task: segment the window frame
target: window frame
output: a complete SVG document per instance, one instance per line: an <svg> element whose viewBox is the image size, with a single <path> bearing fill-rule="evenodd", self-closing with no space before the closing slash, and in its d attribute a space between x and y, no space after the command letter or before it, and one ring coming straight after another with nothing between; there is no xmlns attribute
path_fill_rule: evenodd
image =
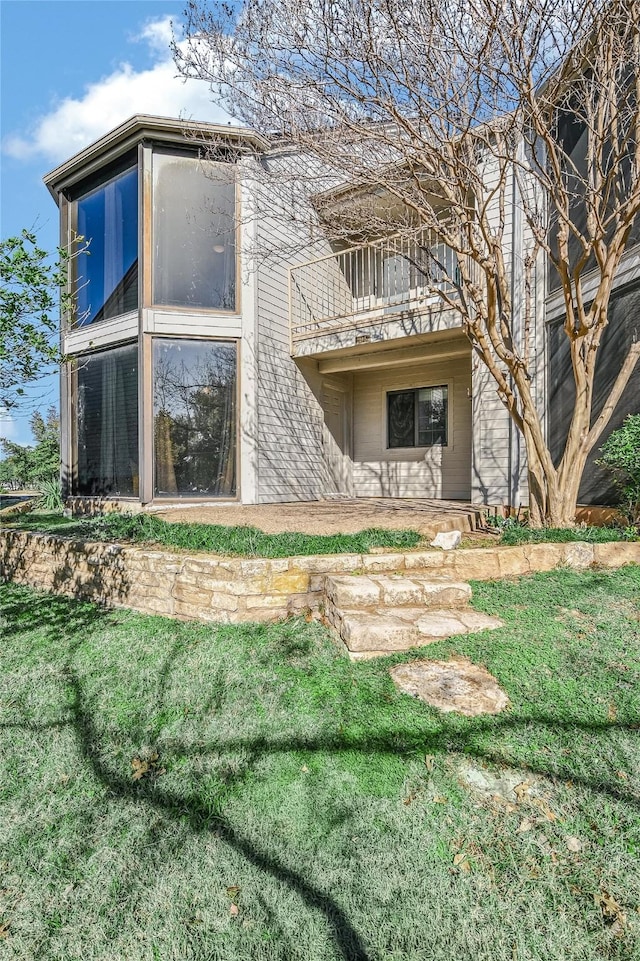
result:
<svg viewBox="0 0 640 961"><path fill-rule="evenodd" d="M159 141L150 143L150 155L147 166L150 186L148 197L149 210L145 223L148 234L148 261L146 265L148 288L145 288L145 305L155 311L190 316L203 316L207 315L238 316L242 310L241 245L241 180L239 166L229 152L223 150L210 156L204 155L200 149L192 149ZM235 219L234 240L234 304L233 308L209 307L161 303L157 300L155 286L156 264L155 236L156 226L155 173L155 158L162 155L194 159L200 164L209 163L221 166L233 167L234 173L234 215Z"/></svg>
<svg viewBox="0 0 640 961"><path fill-rule="evenodd" d="M80 500L100 498L106 500L131 501L136 502L140 500L141 483L143 464L140 451L141 425L139 397L142 374L138 350L136 375L137 379L136 401L137 447L137 468L138 486L137 493L128 494L114 493L90 494L79 492L79 417L79 367L85 359L92 359L122 348L138 348L138 341L128 338L94 348L81 351L70 356L66 364L69 387L69 455L67 483L69 496Z"/></svg>
<svg viewBox="0 0 640 961"><path fill-rule="evenodd" d="M151 394L151 412L152 434L150 441L150 457L145 462L145 470L149 472L151 480L152 500L156 502L177 503L186 503L199 499L224 503L241 502L241 454L242 434L241 395L242 345L238 338L222 336L163 334L150 337L149 362L149 387ZM202 495L186 492L158 493L156 482L156 466L155 407L154 397L155 379L155 345L162 341L181 342L188 344L212 345L217 344L233 345L235 349L235 414L236 428L234 464L235 472L235 493L231 495Z"/></svg>
<svg viewBox="0 0 640 961"><path fill-rule="evenodd" d="M137 284L135 307L122 313L96 319L80 324L77 303L74 303L63 322L65 331L77 331L111 323L120 318L130 316L138 312L143 283L142 268L142 250L140 237L143 214L140 174L141 165L137 147L129 150L107 165L84 177L65 192L66 221L65 232L69 251L77 247L78 225L78 203L122 176L135 171L137 176L136 181L136 262L138 266ZM72 256L70 264L68 290L73 296L78 288L78 257ZM106 299L100 309L104 310Z"/></svg>
<svg viewBox="0 0 640 961"><path fill-rule="evenodd" d="M427 450L438 448L444 449L450 447L451 422L451 408L450 399L452 395L452 386L450 382L434 384L400 387L385 391L385 447L388 452ZM418 443L419 435L418 401L420 392L424 390L432 391L441 390L446 390L445 439L444 443L440 442L425 444ZM395 395L412 393L414 397L414 443L410 445L402 445L392 446L390 442L390 398Z"/></svg>

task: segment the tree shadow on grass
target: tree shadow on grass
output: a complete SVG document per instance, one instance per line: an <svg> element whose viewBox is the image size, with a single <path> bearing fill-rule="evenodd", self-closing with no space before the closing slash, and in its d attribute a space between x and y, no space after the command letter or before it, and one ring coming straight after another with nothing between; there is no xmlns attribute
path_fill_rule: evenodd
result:
<svg viewBox="0 0 640 961"><path fill-rule="evenodd" d="M128 613L106 611L93 605L26 591L3 606L4 618L16 621L13 633L37 627L56 645L63 662L61 676L67 688L65 718L50 722L11 722L0 726L36 731L67 727L72 730L80 753L96 778L114 798L141 803L174 820L186 821L193 833L211 832L261 872L286 885L311 909L323 913L337 953L345 961L370 961L364 941L347 914L332 896L242 835L220 810L225 797L220 797L220 806L205 803L195 792L186 797L164 789L157 780L135 782L105 763L101 743L102 739L74 662L88 632L111 623L122 623ZM466 732L444 718L433 732L401 730L376 734L373 722L368 733L359 738L338 733L317 738L294 737L274 738L264 737L236 738L189 746L175 740L163 750L163 759L241 751L248 753L248 760L234 780L240 783L263 755L292 752L341 754L359 752L413 758L421 754L460 754L501 764L506 760L495 751L481 748L473 742L482 734L516 730L536 724L555 731L579 730L601 734L609 730L634 731L638 725L614 721L598 723L573 722L536 714L526 717L475 719ZM609 784L570 774L572 781L602 796L640 808L640 799L623 785ZM158 667L158 706L162 707L175 664L187 651L182 641L176 640ZM561 776L550 772L545 766L518 760L515 766L531 773L553 778ZM375 723L376 704L372 703L372 719Z"/></svg>

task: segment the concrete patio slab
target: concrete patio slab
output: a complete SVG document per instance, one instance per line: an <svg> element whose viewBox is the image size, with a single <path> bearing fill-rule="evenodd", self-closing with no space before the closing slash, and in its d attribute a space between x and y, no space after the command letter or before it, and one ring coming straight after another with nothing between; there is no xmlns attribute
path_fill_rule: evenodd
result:
<svg viewBox="0 0 640 961"><path fill-rule="evenodd" d="M370 528L414 530L426 537L445 531L458 530L464 532L474 530L481 520L481 510L466 502L410 498L359 498L256 505L221 504L217 505L202 505L186 504L166 506L157 505L151 508L154 515L168 522L202 523L235 526L254 526L266 533L294 532L324 535L354 533Z"/></svg>

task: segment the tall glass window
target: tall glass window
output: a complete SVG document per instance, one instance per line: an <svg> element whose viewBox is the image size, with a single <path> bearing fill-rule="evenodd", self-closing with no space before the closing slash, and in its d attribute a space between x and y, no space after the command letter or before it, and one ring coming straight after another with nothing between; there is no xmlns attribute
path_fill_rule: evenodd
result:
<svg viewBox="0 0 640 961"><path fill-rule="evenodd" d="M119 174L77 199L75 205L75 231L88 246L86 251L78 255L75 265L77 308L77 325L83 326L137 309L138 303L138 173L135 167Z"/></svg>
<svg viewBox="0 0 640 961"><path fill-rule="evenodd" d="M76 444L77 477L75 494L97 496L105 495L138 496L138 471L138 350L136 345L127 345L92 354L78 356L76 363Z"/></svg>
<svg viewBox="0 0 640 961"><path fill-rule="evenodd" d="M224 310L236 310L236 252L235 169L233 165L204 161L192 156L155 152L153 159L153 302L158 305Z"/></svg>
<svg viewBox="0 0 640 961"><path fill-rule="evenodd" d="M218 342L154 339L153 355L154 431L155 465L155 494L162 496L236 496L236 345L231 342Z"/></svg>

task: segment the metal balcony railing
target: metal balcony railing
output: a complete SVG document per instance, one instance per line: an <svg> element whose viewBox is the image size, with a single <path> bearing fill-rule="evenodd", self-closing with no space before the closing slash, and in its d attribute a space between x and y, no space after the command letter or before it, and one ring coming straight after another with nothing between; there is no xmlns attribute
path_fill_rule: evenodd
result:
<svg viewBox="0 0 640 961"><path fill-rule="evenodd" d="M458 270L456 257L452 250L441 243L435 243L429 233L424 232L413 237L396 236L333 253L290 269L290 318L292 342L303 339L371 323L404 307L416 309L436 301L442 291L455 297Z"/></svg>

